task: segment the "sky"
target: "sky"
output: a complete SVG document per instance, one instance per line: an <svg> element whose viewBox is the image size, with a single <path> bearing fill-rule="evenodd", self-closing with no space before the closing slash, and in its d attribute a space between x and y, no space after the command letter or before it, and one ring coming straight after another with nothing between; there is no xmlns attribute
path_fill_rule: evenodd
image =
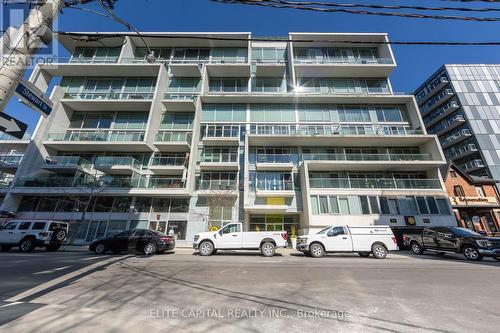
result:
<svg viewBox="0 0 500 333"><path fill-rule="evenodd" d="M208 0L117 0L115 13L141 31L199 31L224 32L229 31L250 32L257 36L285 36L290 32L387 32L391 40L412 41L500 41L500 22L478 22L447 20L414 19L391 17L315 12L286 9L263 8L255 6L235 5L215 3ZM398 67L390 77L393 91L410 93L443 64L458 63L500 63L500 46L400 46L394 45L393 50ZM128 31L125 27L102 16L75 9L65 9L55 24L57 31L89 31L93 32L116 31ZM500 8L500 4L482 2L474 3L465 3L435 0L384 0L383 4L391 4L468 7L489 7ZM12 98L5 112L29 124L28 133L34 131L39 115ZM382 4L379 0L352 0L356 3ZM443 15L465 15L469 13L441 11L436 13ZM492 12L476 16L500 17L500 13ZM90 9L99 10L94 3L81 6ZM349 0L340 0L335 2L349 3ZM68 56L62 49L60 56Z"/></svg>

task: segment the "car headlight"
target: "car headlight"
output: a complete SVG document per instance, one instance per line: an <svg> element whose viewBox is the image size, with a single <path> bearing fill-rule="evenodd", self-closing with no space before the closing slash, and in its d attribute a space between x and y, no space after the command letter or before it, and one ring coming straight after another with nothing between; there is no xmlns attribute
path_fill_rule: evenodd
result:
<svg viewBox="0 0 500 333"><path fill-rule="evenodd" d="M194 238L194 242L197 242L199 238L199 235L195 235Z"/></svg>
<svg viewBox="0 0 500 333"><path fill-rule="evenodd" d="M492 242L491 242L487 240L476 240L476 243L481 247L491 247L493 245Z"/></svg>

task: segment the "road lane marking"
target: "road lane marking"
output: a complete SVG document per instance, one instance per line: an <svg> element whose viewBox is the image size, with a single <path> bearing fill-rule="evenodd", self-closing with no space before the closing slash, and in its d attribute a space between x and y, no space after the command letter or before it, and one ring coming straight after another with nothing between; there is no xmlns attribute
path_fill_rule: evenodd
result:
<svg viewBox="0 0 500 333"><path fill-rule="evenodd" d="M85 261L97 259L100 259L109 257L109 255L107 256L100 256L85 258L80 259L80 260Z"/></svg>
<svg viewBox="0 0 500 333"><path fill-rule="evenodd" d="M17 302L23 299L43 291L77 276L93 270L105 265L114 263L114 262L130 257L125 255L125 257L111 258L98 262L64 275L52 280L30 289L3 301L8 302Z"/></svg>
<svg viewBox="0 0 500 333"><path fill-rule="evenodd" d="M66 269L72 266L70 264L69 266L65 266L53 269L54 271L58 271Z"/></svg>
<svg viewBox="0 0 500 333"><path fill-rule="evenodd" d="M68 268L72 266L71 265L69 266L65 266L57 268L52 269L50 270L42 271L34 273L32 274L36 275L45 274L55 273L55 272L63 270Z"/></svg>

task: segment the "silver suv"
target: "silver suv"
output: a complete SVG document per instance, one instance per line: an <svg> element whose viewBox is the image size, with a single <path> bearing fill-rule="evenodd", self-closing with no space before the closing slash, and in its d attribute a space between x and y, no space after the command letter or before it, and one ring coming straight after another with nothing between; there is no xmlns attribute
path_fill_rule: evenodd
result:
<svg viewBox="0 0 500 333"><path fill-rule="evenodd" d="M57 251L67 237L68 229L68 223L64 222L45 220L12 220L3 226L0 226L0 247L1 251L8 251L13 247L19 247L20 252L28 252L32 251L37 247L45 247L49 252Z"/></svg>

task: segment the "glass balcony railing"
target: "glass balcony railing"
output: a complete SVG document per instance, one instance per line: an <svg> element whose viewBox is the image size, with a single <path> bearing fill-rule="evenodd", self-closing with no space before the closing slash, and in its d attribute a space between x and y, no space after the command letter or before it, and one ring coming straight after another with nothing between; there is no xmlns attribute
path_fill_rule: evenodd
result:
<svg viewBox="0 0 500 333"><path fill-rule="evenodd" d="M20 139L19 139L8 134L3 132L0 132L0 141L16 141L20 140ZM28 140L26 137L26 139L21 139L22 140Z"/></svg>
<svg viewBox="0 0 500 333"><path fill-rule="evenodd" d="M91 169L92 165L89 161L83 158L76 156L50 156L45 159L45 162L46 166L53 167L72 167L76 168L79 167L87 169Z"/></svg>
<svg viewBox="0 0 500 333"><path fill-rule="evenodd" d="M202 138L235 138L239 137L240 131L240 125L205 125L202 129Z"/></svg>
<svg viewBox="0 0 500 333"><path fill-rule="evenodd" d="M400 125L391 126L359 125L354 124L338 125L324 125L278 124L252 124L250 130L250 135L273 136L316 136L320 135L325 136L367 135L420 135L425 133L421 130L413 130L408 126Z"/></svg>
<svg viewBox="0 0 500 333"><path fill-rule="evenodd" d="M160 188L179 189L185 187L185 183L183 179L179 178L161 177L154 177L149 179L147 183L147 188L156 188L154 189Z"/></svg>
<svg viewBox="0 0 500 333"><path fill-rule="evenodd" d="M339 154L317 153L307 153L302 155L302 160L319 161L432 161L432 156L429 154Z"/></svg>
<svg viewBox="0 0 500 333"><path fill-rule="evenodd" d="M446 84L450 82L449 81L447 77L439 77L438 79L434 81L423 89L416 97L417 102L420 102L426 98L429 94L429 93L433 92L436 88L441 87Z"/></svg>
<svg viewBox="0 0 500 333"><path fill-rule="evenodd" d="M459 108L459 106L457 102L453 100L441 107L435 112L424 118L424 122L428 125L434 122L435 122L435 120L443 117L450 113L451 110L455 110Z"/></svg>
<svg viewBox="0 0 500 333"><path fill-rule="evenodd" d="M292 158L290 154L257 154L256 157L256 162L259 163L290 163L292 162Z"/></svg>
<svg viewBox="0 0 500 333"><path fill-rule="evenodd" d="M107 169L113 167L129 167L137 169L141 169L141 163L133 157L126 157L104 156L100 156L95 159L94 164L96 168L105 168Z"/></svg>
<svg viewBox="0 0 500 333"><path fill-rule="evenodd" d="M192 101L196 101L197 99L197 95L201 93L202 92L165 92L164 97L165 98L163 99L185 101L183 100Z"/></svg>
<svg viewBox="0 0 500 333"><path fill-rule="evenodd" d="M154 97L154 92L83 92L79 93L67 93L66 95L73 99L96 100L150 100Z"/></svg>
<svg viewBox="0 0 500 333"><path fill-rule="evenodd" d="M373 179L339 178L310 178L310 187L313 188L356 189L441 189L441 183L439 179Z"/></svg>
<svg viewBox="0 0 500 333"><path fill-rule="evenodd" d="M166 131L164 132L160 132L156 134L155 141L162 142L182 142L191 143L192 137L192 132L179 132L175 131L169 132L171 131Z"/></svg>
<svg viewBox="0 0 500 333"><path fill-rule="evenodd" d="M457 158L468 153L478 152L478 149L476 145L472 143L470 143L457 148L446 153L447 158Z"/></svg>
<svg viewBox="0 0 500 333"><path fill-rule="evenodd" d="M342 58L326 57L322 57L308 58L310 57L302 58L303 57L297 58L297 56L294 60L296 64L393 64L393 60L390 58Z"/></svg>
<svg viewBox="0 0 500 333"><path fill-rule="evenodd" d="M469 129L465 128L464 128L446 137L442 142L442 146L447 146L453 144L453 143L461 141L470 136L471 136L471 133Z"/></svg>
<svg viewBox="0 0 500 333"><path fill-rule="evenodd" d="M182 166L186 164L187 160L188 159L184 156L156 156L152 158L151 162L151 166Z"/></svg>
<svg viewBox="0 0 500 333"><path fill-rule="evenodd" d="M433 97L426 103L421 107L421 114L425 114L434 109L443 103L454 95L454 93L452 89L447 88L443 90L438 94Z"/></svg>
<svg viewBox="0 0 500 333"><path fill-rule="evenodd" d="M238 154L237 152L235 153L216 153L214 154L208 153L203 154L200 159L200 162L211 163L233 163L238 162Z"/></svg>
<svg viewBox="0 0 500 333"><path fill-rule="evenodd" d="M121 142L132 142L143 141L145 133L144 131L123 131L101 130L71 130L65 133L52 133L48 135L48 141L98 141Z"/></svg>
<svg viewBox="0 0 500 333"><path fill-rule="evenodd" d="M237 181L235 180L220 180L216 179L218 180L200 180L198 186L198 190L208 190L219 191L236 190L237 188Z"/></svg>
<svg viewBox="0 0 500 333"><path fill-rule="evenodd" d="M294 189L294 184L292 180L281 180L283 181L272 179L257 179L256 182L256 189L262 191L293 191Z"/></svg>
<svg viewBox="0 0 500 333"><path fill-rule="evenodd" d="M24 155L22 154L0 154L0 166L7 167L15 167L19 166L22 160Z"/></svg>
<svg viewBox="0 0 500 333"><path fill-rule="evenodd" d="M35 188L42 187L82 187L80 186L91 187L98 185L91 177L87 177L83 176L79 177L71 176L54 176L52 177L43 177L31 178L19 179L16 184L16 186L21 187L31 187Z"/></svg>
<svg viewBox="0 0 500 333"><path fill-rule="evenodd" d="M443 121L439 124L431 129L429 129L429 133L436 134L441 132L446 129L445 133L446 132L457 126L453 126L465 121L465 119L463 115L457 114L450 118L450 119Z"/></svg>
<svg viewBox="0 0 500 333"><path fill-rule="evenodd" d="M246 57L212 57L209 61L210 64L247 64L248 62L248 58Z"/></svg>
<svg viewBox="0 0 500 333"><path fill-rule="evenodd" d="M58 61L60 63L64 62L73 63L89 63L93 64L108 63L117 63L119 58L118 56L114 56L98 57L97 56L91 57L83 57L79 57L63 58L59 58Z"/></svg>

